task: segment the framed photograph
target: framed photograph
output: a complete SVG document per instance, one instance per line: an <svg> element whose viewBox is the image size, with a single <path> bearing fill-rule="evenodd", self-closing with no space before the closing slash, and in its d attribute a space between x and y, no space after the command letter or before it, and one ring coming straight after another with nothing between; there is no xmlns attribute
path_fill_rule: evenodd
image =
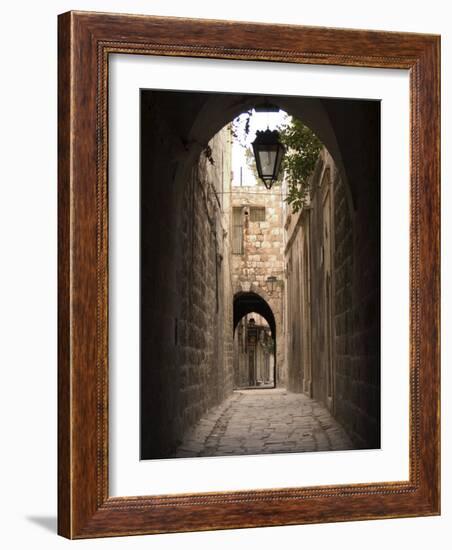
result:
<svg viewBox="0 0 452 550"><path fill-rule="evenodd" d="M433 515L440 514L439 210L440 206L439 79L440 37L432 35L69 11L59 17L58 197L59 211L59 412L58 531L67 539Z"/></svg>

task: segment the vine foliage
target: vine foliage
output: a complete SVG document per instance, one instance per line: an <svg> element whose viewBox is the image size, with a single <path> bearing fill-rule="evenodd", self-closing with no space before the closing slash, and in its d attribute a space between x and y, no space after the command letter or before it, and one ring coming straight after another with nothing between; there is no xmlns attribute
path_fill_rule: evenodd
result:
<svg viewBox="0 0 452 550"><path fill-rule="evenodd" d="M291 205L293 212L297 212L305 205L309 195L309 178L314 170L320 151L323 145L316 135L312 130L297 119L290 117L289 122L279 127L280 139L286 148L286 153L283 160L282 169L287 185L287 196L285 200Z"/></svg>

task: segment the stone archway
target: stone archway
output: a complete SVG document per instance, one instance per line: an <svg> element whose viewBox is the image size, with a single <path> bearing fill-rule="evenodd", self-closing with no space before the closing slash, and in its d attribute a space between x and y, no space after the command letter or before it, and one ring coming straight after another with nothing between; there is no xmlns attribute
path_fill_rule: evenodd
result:
<svg viewBox="0 0 452 550"><path fill-rule="evenodd" d="M255 312L262 316L268 323L272 332L272 336L276 341L276 324L275 317L271 308L267 301L254 291L235 293L233 301L233 329L235 330L241 318L249 313Z"/></svg>
<svg viewBox="0 0 452 550"><path fill-rule="evenodd" d="M234 370L235 388L239 387L240 373L237 371L240 370L239 349L236 332L241 320L249 314L256 314L264 319L267 323L270 329L273 349L265 352L266 358L266 375L262 378L263 382L272 387L276 387L277 381L277 323L273 311L269 304L260 294L250 291L242 291L235 294L233 300L233 321L234 343L238 345L234 347ZM248 380L245 385L249 387L253 386L258 387L257 381L252 382ZM252 350L247 350L247 353L254 356L254 349ZM272 364L270 374L269 359ZM248 332L248 327L245 327L245 332ZM246 360L248 363L248 354ZM248 366L244 367L248 370Z"/></svg>

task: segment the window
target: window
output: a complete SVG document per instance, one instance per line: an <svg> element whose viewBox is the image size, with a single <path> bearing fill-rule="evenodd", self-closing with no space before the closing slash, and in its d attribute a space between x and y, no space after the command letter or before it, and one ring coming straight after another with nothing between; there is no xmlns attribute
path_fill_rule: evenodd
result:
<svg viewBox="0 0 452 550"><path fill-rule="evenodd" d="M242 207L233 207L233 221L232 219L233 226L233 233L232 254L243 254L243 230L242 211Z"/></svg>
<svg viewBox="0 0 452 550"><path fill-rule="evenodd" d="M265 221L265 207L251 207L250 210L250 222L261 222Z"/></svg>

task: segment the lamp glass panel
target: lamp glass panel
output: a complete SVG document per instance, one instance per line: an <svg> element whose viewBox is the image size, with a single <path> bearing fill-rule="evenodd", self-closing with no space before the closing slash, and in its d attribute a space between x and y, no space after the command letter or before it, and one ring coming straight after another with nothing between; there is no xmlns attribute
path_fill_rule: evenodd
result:
<svg viewBox="0 0 452 550"><path fill-rule="evenodd" d="M261 150L258 152L260 161L262 173L262 176L272 176L274 172L277 152L276 150Z"/></svg>

